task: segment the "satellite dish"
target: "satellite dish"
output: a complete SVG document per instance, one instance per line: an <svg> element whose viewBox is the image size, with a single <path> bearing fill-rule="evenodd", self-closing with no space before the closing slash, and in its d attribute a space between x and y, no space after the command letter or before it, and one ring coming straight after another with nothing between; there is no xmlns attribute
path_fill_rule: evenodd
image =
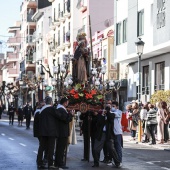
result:
<svg viewBox="0 0 170 170"><path fill-rule="evenodd" d="M109 27L111 24L111 20L109 19L105 20L104 23L105 27Z"/></svg>

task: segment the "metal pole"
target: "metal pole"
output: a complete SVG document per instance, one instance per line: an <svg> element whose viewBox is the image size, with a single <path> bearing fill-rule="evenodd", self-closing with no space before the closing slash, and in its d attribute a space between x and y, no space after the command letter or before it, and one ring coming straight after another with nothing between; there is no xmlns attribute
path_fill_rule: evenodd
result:
<svg viewBox="0 0 170 170"><path fill-rule="evenodd" d="M141 94L141 55L139 55L138 58L138 75L139 73L138 77L139 75L138 79L139 77L138 88L138 102L140 106L140 103L141 99L140 100ZM141 142L142 136L142 131L141 120L139 120L138 129L138 142Z"/></svg>
<svg viewBox="0 0 170 170"><path fill-rule="evenodd" d="M138 86L138 101L140 104L141 98L140 100L141 92L141 55L139 55L138 58L138 75L139 73L138 77L139 75L138 79L139 77Z"/></svg>

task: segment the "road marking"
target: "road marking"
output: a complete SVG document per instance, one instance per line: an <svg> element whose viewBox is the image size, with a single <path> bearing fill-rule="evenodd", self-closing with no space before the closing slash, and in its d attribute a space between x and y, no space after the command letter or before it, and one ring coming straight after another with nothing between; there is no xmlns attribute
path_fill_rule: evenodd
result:
<svg viewBox="0 0 170 170"><path fill-rule="evenodd" d="M151 162L146 162L147 164L151 164L151 165L158 162L158 163L162 161L149 161Z"/></svg>
<svg viewBox="0 0 170 170"><path fill-rule="evenodd" d="M167 161L163 161L166 162L170 162L170 160L165 160Z"/></svg>
<svg viewBox="0 0 170 170"><path fill-rule="evenodd" d="M7 138L10 140L15 140L12 138Z"/></svg>
<svg viewBox="0 0 170 170"><path fill-rule="evenodd" d="M162 167L161 168L161 169L170 170L170 168Z"/></svg>
<svg viewBox="0 0 170 170"><path fill-rule="evenodd" d="M32 151L36 154L37 154L37 151Z"/></svg>
<svg viewBox="0 0 170 170"><path fill-rule="evenodd" d="M5 136L5 134L3 133L0 135Z"/></svg>
<svg viewBox="0 0 170 170"><path fill-rule="evenodd" d="M22 143L19 143L20 145L25 147L26 145Z"/></svg>

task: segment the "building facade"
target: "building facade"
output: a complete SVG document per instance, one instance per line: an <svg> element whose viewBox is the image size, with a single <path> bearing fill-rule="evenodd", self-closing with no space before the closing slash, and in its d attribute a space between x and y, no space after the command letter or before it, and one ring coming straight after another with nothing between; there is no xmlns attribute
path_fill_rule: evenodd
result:
<svg viewBox="0 0 170 170"><path fill-rule="evenodd" d="M170 2L162 0L130 0L126 1L122 0L117 1L115 0L114 13L114 21L116 29L115 50L115 62L120 63L128 63L128 90L127 101L129 101L137 99L138 73L138 56L136 50L135 43L140 37L145 43L144 50L143 54L141 58L141 78L142 78L140 91L141 101L146 103L150 98L153 93L158 90L168 90L170 87L170 66L169 62L170 49L169 51L170 43L170 21L169 23L170 13L169 11L170 7Z"/></svg>

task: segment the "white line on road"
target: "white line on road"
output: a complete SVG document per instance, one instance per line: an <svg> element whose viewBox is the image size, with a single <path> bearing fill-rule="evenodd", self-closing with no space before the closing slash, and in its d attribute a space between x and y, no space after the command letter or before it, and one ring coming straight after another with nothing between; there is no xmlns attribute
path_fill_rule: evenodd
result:
<svg viewBox="0 0 170 170"><path fill-rule="evenodd" d="M22 143L19 143L20 145L25 147L26 145Z"/></svg>
<svg viewBox="0 0 170 170"><path fill-rule="evenodd" d="M12 138L7 138L10 140L15 140Z"/></svg>
<svg viewBox="0 0 170 170"><path fill-rule="evenodd" d="M161 168L161 169L170 170L170 168L162 167Z"/></svg>
<svg viewBox="0 0 170 170"><path fill-rule="evenodd" d="M149 161L151 162L147 162L145 163L153 165L154 163L158 163L162 161Z"/></svg>
<svg viewBox="0 0 170 170"><path fill-rule="evenodd" d="M36 154L37 154L37 151L32 151Z"/></svg>
<svg viewBox="0 0 170 170"><path fill-rule="evenodd" d="M5 134L3 133L0 134L3 136L5 136Z"/></svg>
<svg viewBox="0 0 170 170"><path fill-rule="evenodd" d="M163 161L166 162L170 162L170 160L165 160L167 161Z"/></svg>

